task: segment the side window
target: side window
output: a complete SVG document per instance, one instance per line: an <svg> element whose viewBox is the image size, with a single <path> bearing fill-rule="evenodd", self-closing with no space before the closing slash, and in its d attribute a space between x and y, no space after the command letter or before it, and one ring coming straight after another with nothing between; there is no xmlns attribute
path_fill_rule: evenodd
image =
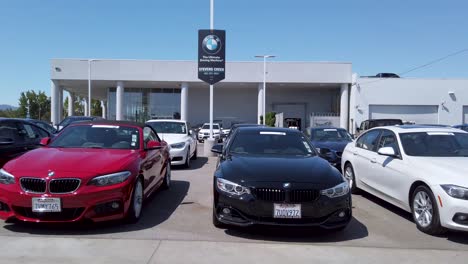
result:
<svg viewBox="0 0 468 264"><path fill-rule="evenodd" d="M153 130L149 127L144 127L143 131L144 141L144 146L146 149L148 141L160 141L159 138Z"/></svg>
<svg viewBox="0 0 468 264"><path fill-rule="evenodd" d="M22 143L24 140L19 136L19 132L18 128L14 122L11 122L7 121L5 122L1 122L0 125L0 141L5 142L11 142Z"/></svg>
<svg viewBox="0 0 468 264"><path fill-rule="evenodd" d="M395 151L396 154L400 154L399 150L398 143L397 139L394 133L388 130L384 130L380 139L379 146L378 144L378 149L385 147L392 147Z"/></svg>
<svg viewBox="0 0 468 264"><path fill-rule="evenodd" d="M371 151L375 151L375 148L377 144L381 130L373 130L366 133L358 139L356 146L360 148L365 149Z"/></svg>
<svg viewBox="0 0 468 264"><path fill-rule="evenodd" d="M39 142L42 137L41 136L38 132L38 129L37 129L33 126L29 124L23 123L18 123L19 135L28 143L35 143Z"/></svg>

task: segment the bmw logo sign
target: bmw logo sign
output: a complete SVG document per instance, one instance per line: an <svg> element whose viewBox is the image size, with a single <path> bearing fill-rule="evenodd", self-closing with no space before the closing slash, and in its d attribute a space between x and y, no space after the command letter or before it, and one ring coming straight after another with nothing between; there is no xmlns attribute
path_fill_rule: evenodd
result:
<svg viewBox="0 0 468 264"><path fill-rule="evenodd" d="M222 46L222 45L221 41L219 37L215 35L208 35L203 39L202 46L204 51L209 54L214 54L218 53Z"/></svg>
<svg viewBox="0 0 468 264"><path fill-rule="evenodd" d="M53 171L49 171L48 174L49 177L53 177L55 174L55 172Z"/></svg>

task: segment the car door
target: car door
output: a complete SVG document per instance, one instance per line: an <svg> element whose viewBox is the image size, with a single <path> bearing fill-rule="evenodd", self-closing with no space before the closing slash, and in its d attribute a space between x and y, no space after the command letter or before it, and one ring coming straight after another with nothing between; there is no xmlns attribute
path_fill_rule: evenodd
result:
<svg viewBox="0 0 468 264"><path fill-rule="evenodd" d="M8 120L0 122L0 167L4 165L8 161L22 154L27 151L27 147L25 145L25 141L24 137L21 137L18 128L17 121Z"/></svg>
<svg viewBox="0 0 468 264"><path fill-rule="evenodd" d="M354 161L352 165L354 169L356 177L363 183L368 186L369 176L374 173L374 169L377 157L376 148L381 131L380 129L376 129L367 132L362 135L356 142L356 146L353 151Z"/></svg>
<svg viewBox="0 0 468 264"><path fill-rule="evenodd" d="M412 182L408 175L405 172L407 167L406 163L402 158L401 150L399 146L398 139L394 132L386 129L382 132L377 149L385 147L389 147L393 148L396 154L395 158L378 154L376 158L375 169L375 173L372 174L369 179L369 185L392 200L391 202L395 202L401 204L407 204L407 195L406 190L409 189L408 185Z"/></svg>
<svg viewBox="0 0 468 264"><path fill-rule="evenodd" d="M162 150L161 148L155 149L147 149L147 145L149 141L156 141L161 142L159 138L152 128L146 125L143 130L143 139L144 147L146 152L146 156L144 160L142 165L143 169L143 175L145 179L145 194L147 194L155 188L162 182L163 176L163 161Z"/></svg>

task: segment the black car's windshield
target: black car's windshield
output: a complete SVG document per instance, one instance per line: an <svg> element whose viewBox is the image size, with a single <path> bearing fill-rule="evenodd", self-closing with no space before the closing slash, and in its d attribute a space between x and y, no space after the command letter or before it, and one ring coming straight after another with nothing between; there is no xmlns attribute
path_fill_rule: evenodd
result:
<svg viewBox="0 0 468 264"><path fill-rule="evenodd" d="M66 117L58 126L65 127L72 123L80 121L92 120L92 118L88 117Z"/></svg>
<svg viewBox="0 0 468 264"><path fill-rule="evenodd" d="M446 157L468 157L468 133L436 132L418 132L416 133L400 133L401 140L405 153L410 156Z"/></svg>
<svg viewBox="0 0 468 264"><path fill-rule="evenodd" d="M81 125L77 126L69 126L53 140L49 147L74 148L92 148L115 149L139 149L140 136L137 128L129 127L106 125Z"/></svg>
<svg viewBox="0 0 468 264"><path fill-rule="evenodd" d="M163 121L165 122L148 122L148 125L152 127L157 133L182 134L187 134L187 129L185 123L177 122L167 122Z"/></svg>
<svg viewBox="0 0 468 264"><path fill-rule="evenodd" d="M202 129L210 129L210 126L205 124L206 125L203 125ZM219 125L215 124L213 124L213 129L219 129Z"/></svg>
<svg viewBox="0 0 468 264"><path fill-rule="evenodd" d="M303 134L295 132L283 132L251 130L239 131L235 136L232 143L229 147L229 154L261 155L279 155L302 156L311 156L316 154L311 145Z"/></svg>
<svg viewBox="0 0 468 264"><path fill-rule="evenodd" d="M350 142L353 140L352 139L346 130L342 129L313 129L311 135L311 140L314 141L324 142L327 141L343 141Z"/></svg>

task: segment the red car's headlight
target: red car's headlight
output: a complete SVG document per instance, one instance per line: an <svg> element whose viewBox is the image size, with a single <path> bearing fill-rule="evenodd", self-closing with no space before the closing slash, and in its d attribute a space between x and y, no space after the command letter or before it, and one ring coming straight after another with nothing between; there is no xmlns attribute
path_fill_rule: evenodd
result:
<svg viewBox="0 0 468 264"><path fill-rule="evenodd" d="M122 171L124 172L120 172L106 175L99 176L92 179L88 184L89 185L102 186L107 186L121 183L128 179L131 175L131 172L127 171Z"/></svg>

